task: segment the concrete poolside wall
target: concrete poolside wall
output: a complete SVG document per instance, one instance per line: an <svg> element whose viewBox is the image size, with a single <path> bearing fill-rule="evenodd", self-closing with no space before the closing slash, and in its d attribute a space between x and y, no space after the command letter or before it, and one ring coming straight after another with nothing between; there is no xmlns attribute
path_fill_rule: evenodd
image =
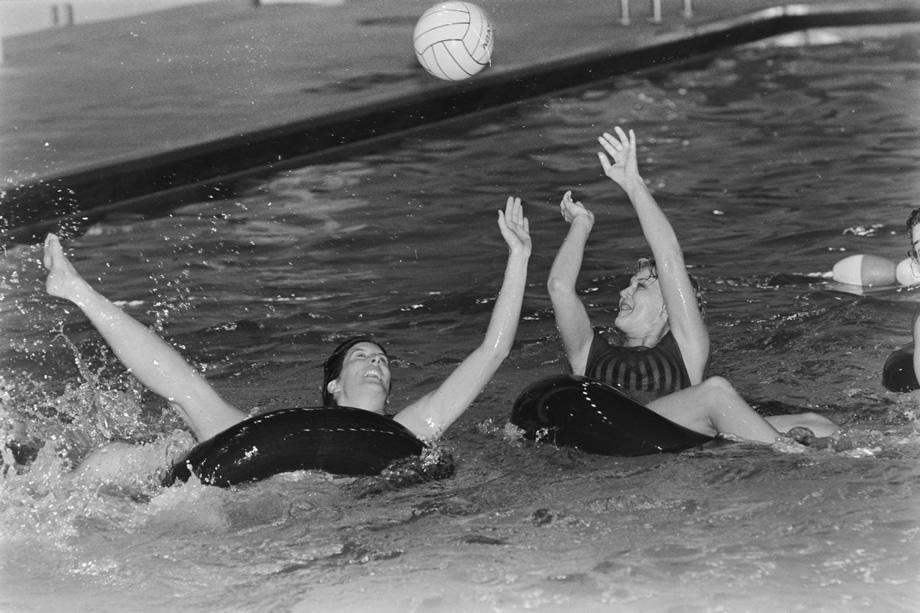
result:
<svg viewBox="0 0 920 613"><path fill-rule="evenodd" d="M0 38L39 31L44 29L117 19L127 16L149 13L167 8L195 3L214 2L220 0L0 0Z"/></svg>
<svg viewBox="0 0 920 613"><path fill-rule="evenodd" d="M52 229L66 228L68 232L78 232L83 225L113 210L131 209L160 212L187 202L232 195L234 180L257 173L264 173L348 155L376 145L383 139L438 122L459 118L640 69L699 58L725 48L791 32L817 28L911 23L920 22L920 6L916 3L889 3L868 6L853 2L840 4L792 5L762 9L739 16L673 29L629 46L609 45L503 70L489 70L468 81L430 84L398 95L368 96L370 100L315 116L146 155L60 173L10 185L0 195L0 244L35 241Z"/></svg>

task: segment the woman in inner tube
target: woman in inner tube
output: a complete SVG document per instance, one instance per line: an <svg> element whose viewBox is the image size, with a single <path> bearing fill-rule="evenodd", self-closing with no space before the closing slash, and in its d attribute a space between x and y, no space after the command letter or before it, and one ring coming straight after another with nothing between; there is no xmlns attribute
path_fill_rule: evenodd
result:
<svg viewBox="0 0 920 613"><path fill-rule="evenodd" d="M226 400L169 344L96 291L83 279L68 260L57 237L50 233L45 240L43 262L48 271L45 288L48 294L71 301L78 306L111 347L119 359L141 383L167 400L177 411L200 443L250 416ZM504 277L483 342L435 389L397 412L393 418L422 441L434 441L469 407L510 352L516 332L525 289L527 268L531 247L529 225L519 198L509 197L504 211L498 210L498 226L509 250ZM354 407L380 414L384 413L390 388L390 368L386 354L380 345L367 339L354 339L341 344L326 362L323 393L325 405ZM93 453L82 465L81 472L94 471L100 476L118 474L117 454Z"/></svg>
<svg viewBox="0 0 920 613"><path fill-rule="evenodd" d="M687 272L676 234L637 170L635 132L615 127L615 135L606 132L598 140L604 151L597 153L605 175L621 187L634 208L654 259L641 259L628 287L620 291L619 312L613 324L626 336L622 346L613 346L593 330L587 310L575 291L587 240L594 225L594 214L566 192L561 200L561 214L571 226L554 260L547 283L558 328L572 372L616 386L639 403L675 423L708 436L726 434L752 441L771 443L781 434L797 427L806 427L817 437L827 437L837 430L836 424L814 413L760 417L724 377L705 377L711 344L702 314L699 290Z"/></svg>

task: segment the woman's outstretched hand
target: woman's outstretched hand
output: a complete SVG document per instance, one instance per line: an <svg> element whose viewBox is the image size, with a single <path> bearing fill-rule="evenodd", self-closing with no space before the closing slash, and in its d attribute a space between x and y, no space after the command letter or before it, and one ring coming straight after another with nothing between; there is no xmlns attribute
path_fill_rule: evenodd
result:
<svg viewBox="0 0 920 613"><path fill-rule="evenodd" d="M572 197L572 193L569 189L563 195L560 205L560 210L563 217L566 222L572 224L576 218L582 217L588 222L589 228L593 227L594 219L594 214L589 210L579 201L574 201Z"/></svg>
<svg viewBox="0 0 920 613"><path fill-rule="evenodd" d="M628 136L618 125L615 129L616 136L606 132L597 140L606 152L598 152L598 156L606 176L624 188L627 182L639 179L639 175L636 157L636 138L633 130L629 130Z"/></svg>
<svg viewBox="0 0 920 613"><path fill-rule="evenodd" d="M520 197L509 197L504 211L498 210L498 223L501 233L507 244L511 253L518 253L529 256L532 248L529 230L529 221L524 215Z"/></svg>

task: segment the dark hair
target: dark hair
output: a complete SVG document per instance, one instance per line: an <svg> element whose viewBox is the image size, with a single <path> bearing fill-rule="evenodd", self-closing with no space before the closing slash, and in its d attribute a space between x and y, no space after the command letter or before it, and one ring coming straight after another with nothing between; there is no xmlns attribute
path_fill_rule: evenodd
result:
<svg viewBox="0 0 920 613"><path fill-rule="evenodd" d="M920 259L914 245L912 234L913 228L918 224L920 224L920 208L915 208L910 214L907 220L906 225L907 232L911 247L909 252L909 256L915 259Z"/></svg>
<svg viewBox="0 0 920 613"><path fill-rule="evenodd" d="M693 275L688 273L689 279L694 290L698 308L701 314L705 314L705 302L702 289L698 279ZM654 258L639 258L636 265L635 272L647 267L649 270L651 277L658 279L657 267Z"/></svg>
<svg viewBox="0 0 920 613"><path fill-rule="evenodd" d="M366 336L353 336L340 343L332 352L324 363L324 370L322 390L323 407L333 407L338 406L333 395L328 389L329 382L336 379L340 375L346 355L351 348L357 344L364 342L370 343L380 348L387 357L389 357L385 349L382 344L370 337Z"/></svg>

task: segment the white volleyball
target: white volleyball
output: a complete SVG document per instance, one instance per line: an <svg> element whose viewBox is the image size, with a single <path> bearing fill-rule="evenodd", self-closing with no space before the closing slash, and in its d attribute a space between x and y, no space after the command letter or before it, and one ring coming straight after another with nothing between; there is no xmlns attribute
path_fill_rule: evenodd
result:
<svg viewBox="0 0 920 613"><path fill-rule="evenodd" d="M494 41L492 24L487 14L478 6L468 2L451 1L438 4L425 11L419 19L414 29L413 40L416 58L429 74L444 80L460 80L469 78L483 70L490 62Z"/></svg>

